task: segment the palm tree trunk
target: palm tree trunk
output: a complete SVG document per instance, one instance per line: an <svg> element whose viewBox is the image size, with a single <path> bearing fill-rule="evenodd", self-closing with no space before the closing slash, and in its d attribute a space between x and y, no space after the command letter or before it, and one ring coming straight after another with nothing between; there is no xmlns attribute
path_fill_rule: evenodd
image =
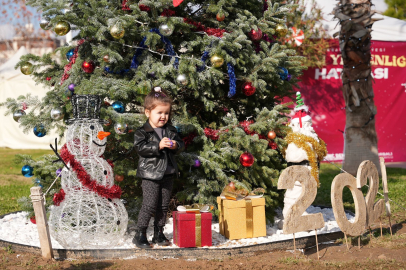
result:
<svg viewBox="0 0 406 270"><path fill-rule="evenodd" d="M343 169L351 174L355 175L360 163L365 160L371 160L376 165L379 171L379 163L375 122L376 108L373 98L374 96L372 84L371 67L370 61L371 57L371 28L375 20L370 17L375 13L371 11L371 0L340 0L333 12L336 18L340 20L341 28L339 35L340 48L344 64L342 75L343 88L342 89L346 105L346 120Z"/></svg>

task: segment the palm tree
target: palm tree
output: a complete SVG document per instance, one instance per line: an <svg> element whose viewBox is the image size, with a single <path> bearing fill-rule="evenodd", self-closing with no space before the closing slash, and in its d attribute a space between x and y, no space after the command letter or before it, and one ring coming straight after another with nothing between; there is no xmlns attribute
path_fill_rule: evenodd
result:
<svg viewBox="0 0 406 270"><path fill-rule="evenodd" d="M372 85L371 66L370 62L371 56L371 37L372 25L377 20L370 18L374 13L371 9L371 0L340 0L337 6L333 11L334 17L340 20L341 28L339 35L340 48L343 60L343 65L342 79L343 85L342 89L346 105L346 116L345 139L343 169L351 174L355 175L360 163L365 160L372 160L379 170L379 163L377 143L377 136L375 126L375 116L377 112L374 102L374 94Z"/></svg>

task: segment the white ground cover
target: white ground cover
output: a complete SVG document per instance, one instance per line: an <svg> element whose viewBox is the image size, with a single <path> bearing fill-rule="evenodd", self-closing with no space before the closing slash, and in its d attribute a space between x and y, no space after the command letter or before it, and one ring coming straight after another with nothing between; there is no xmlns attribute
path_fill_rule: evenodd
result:
<svg viewBox="0 0 406 270"><path fill-rule="evenodd" d="M6 215L4 218L0 219L0 240L26 245L40 247L36 225L29 220L26 212L20 212L18 213ZM219 234L219 224L212 222L212 247L206 248L229 248L274 242L293 238L292 234L285 235L277 226L279 219L276 218L273 227L271 224L267 225L267 236L255 238L234 240L229 240ZM310 214L322 212L324 219L326 225L322 228L317 230L317 234L321 234L340 231L331 208L326 208L322 209L318 207L311 206L305 211ZM128 230L123 239L116 245L107 248L116 249L127 249L136 248L132 241L135 231L135 224L130 222L128 226ZM173 233L173 223L171 217L165 226L164 231L165 235L172 241ZM300 232L295 234L295 238L310 236L315 234L314 230L309 232ZM153 230L152 225L154 220L151 220L149 230L147 231L149 240L152 240ZM56 240L52 238L52 246L56 249L64 249ZM155 248L179 248L173 244L167 247L158 247L156 244ZM354 216L347 214L347 218L351 221L354 221Z"/></svg>

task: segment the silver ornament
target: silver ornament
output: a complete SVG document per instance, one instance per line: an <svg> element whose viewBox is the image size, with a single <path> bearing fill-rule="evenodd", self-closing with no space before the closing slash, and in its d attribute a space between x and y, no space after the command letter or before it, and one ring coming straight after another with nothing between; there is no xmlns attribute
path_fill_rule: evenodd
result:
<svg viewBox="0 0 406 270"><path fill-rule="evenodd" d="M114 128L114 129L116 133L122 135L120 134L124 134L126 133L128 129L128 125L124 123L115 123Z"/></svg>
<svg viewBox="0 0 406 270"><path fill-rule="evenodd" d="M53 27L52 26L50 23L50 19L47 17L43 17L40 22L40 27L44 30L49 30Z"/></svg>
<svg viewBox="0 0 406 270"><path fill-rule="evenodd" d="M184 85L184 86L188 84L188 80L186 75L184 74L179 74L177 77L177 82L182 85Z"/></svg>
<svg viewBox="0 0 406 270"><path fill-rule="evenodd" d="M163 24L159 26L159 30L161 34L165 36L169 36L173 33L174 29L174 27L170 25L164 24Z"/></svg>
<svg viewBox="0 0 406 270"><path fill-rule="evenodd" d="M57 107L57 108L52 109L50 115L51 113L51 118L54 120L59 120L63 119L64 115L63 110L61 108Z"/></svg>
<svg viewBox="0 0 406 270"><path fill-rule="evenodd" d="M21 118L21 117L26 115L25 111L24 111L20 109L16 111L13 114L13 119L17 122L19 123Z"/></svg>

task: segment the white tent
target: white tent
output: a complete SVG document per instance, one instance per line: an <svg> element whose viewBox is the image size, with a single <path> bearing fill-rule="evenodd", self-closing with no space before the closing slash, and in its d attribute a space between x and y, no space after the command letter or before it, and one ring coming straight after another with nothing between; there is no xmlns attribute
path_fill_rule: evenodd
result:
<svg viewBox="0 0 406 270"><path fill-rule="evenodd" d="M372 17L375 19L382 18L382 20L375 22L372 27L372 40L389 41L406 41L406 21L404 21L397 19L378 14L376 14ZM331 37L336 31L337 33L340 29L340 25L338 24L338 20L334 20L334 16L331 13L338 3L337 0L316 0L318 7L322 9L323 16L325 20L322 22L324 27L328 32ZM372 0L372 4L376 5L372 9L379 13L385 12L387 6L383 0ZM307 4L311 2L311 0L307 0ZM306 5L310 8L312 5Z"/></svg>
<svg viewBox="0 0 406 270"><path fill-rule="evenodd" d="M29 76L23 75L19 69L15 70L14 67L22 55L29 54L25 47L21 47L16 54L0 67L0 103L5 102L7 98L14 98L30 93L34 96L38 96L40 99L45 96L47 89L41 85L36 85L35 81ZM35 136L32 131L27 134L23 133L23 129L19 127L19 123L15 122L12 115L5 116L6 108L4 107L0 107L0 122L2 123L2 127L0 130L0 147L7 147L15 149L50 149L49 144L58 136L51 132L51 133L41 138Z"/></svg>

